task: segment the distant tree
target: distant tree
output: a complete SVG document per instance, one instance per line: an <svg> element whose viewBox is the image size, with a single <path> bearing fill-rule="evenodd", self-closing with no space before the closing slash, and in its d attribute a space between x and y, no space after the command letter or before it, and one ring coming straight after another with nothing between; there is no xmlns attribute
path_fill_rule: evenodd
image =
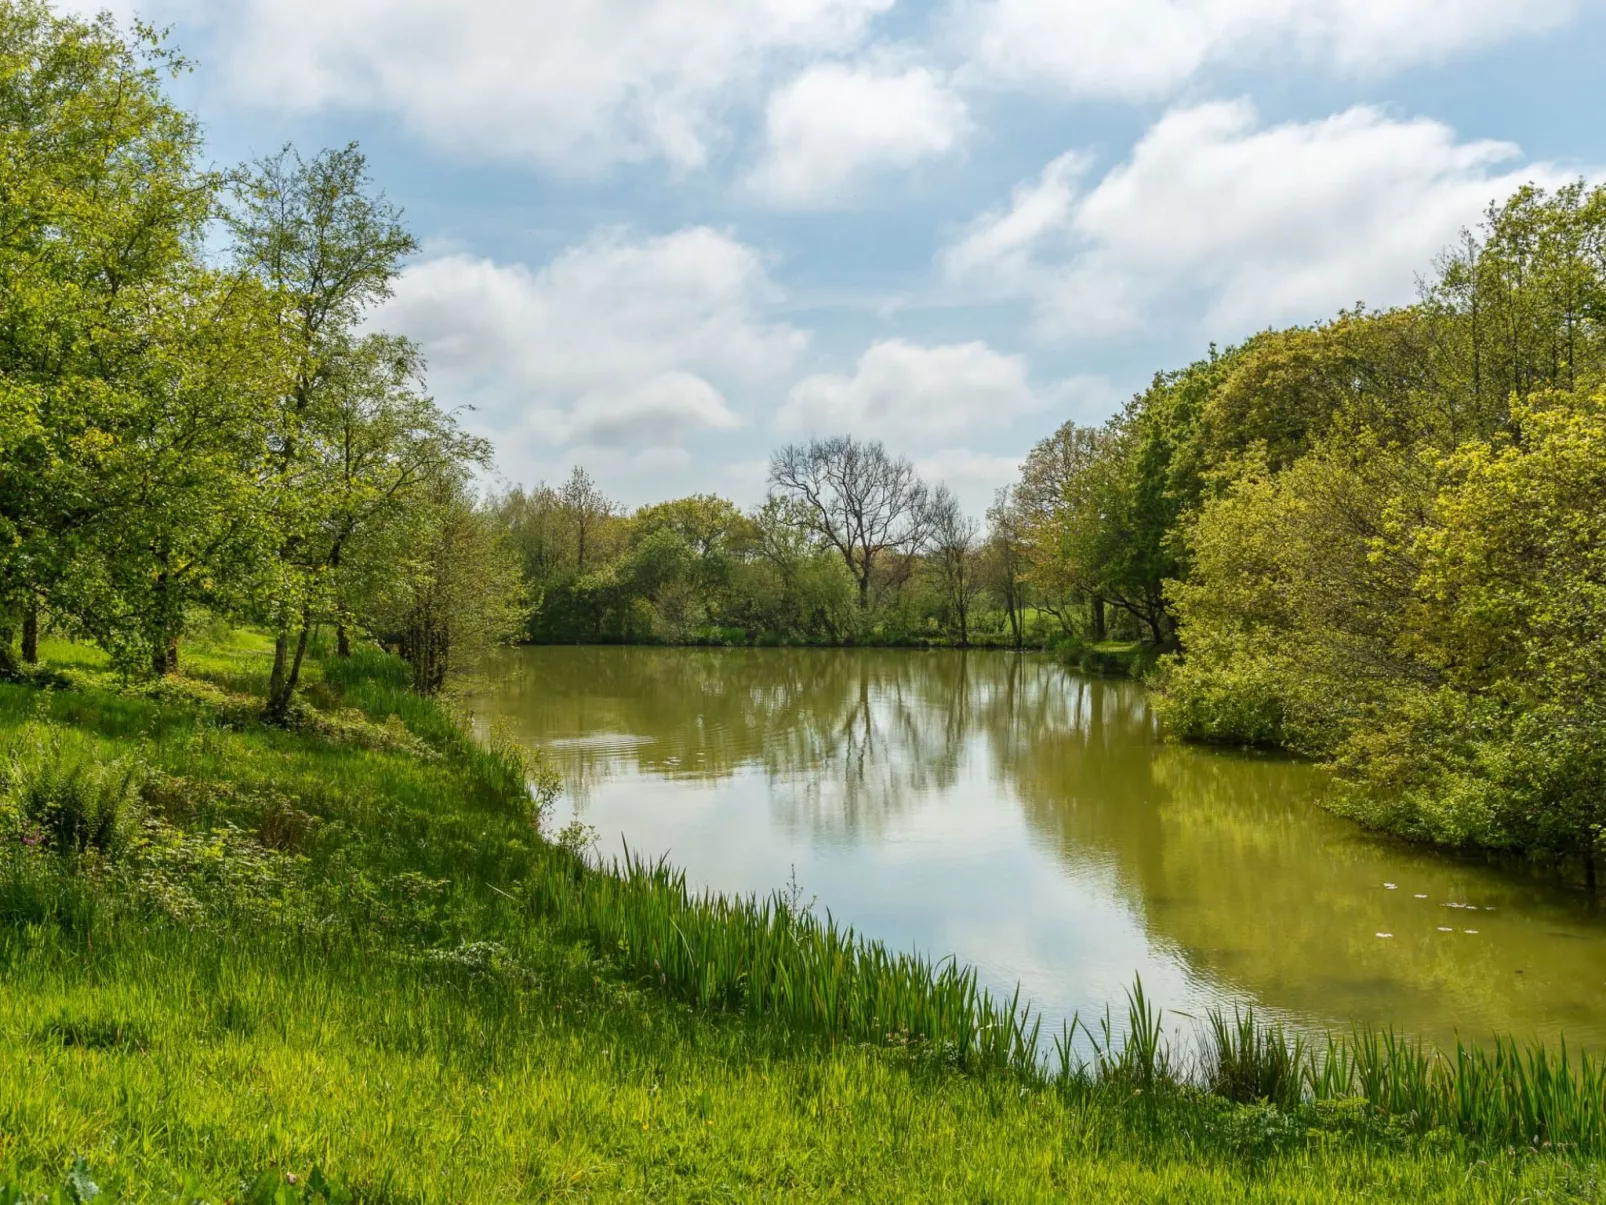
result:
<svg viewBox="0 0 1606 1205"><path fill-rule="evenodd" d="M976 558L979 528L975 520L964 514L959 502L945 486L939 486L930 499L930 530L928 548L941 582L945 609L951 620L950 626L962 648L969 645L970 616L978 585Z"/></svg>
<svg viewBox="0 0 1606 1205"><path fill-rule="evenodd" d="M421 504L411 509L405 570L389 579L390 590L375 604L374 625L411 666L414 690L427 695L439 693L453 670L472 668L493 648L512 639L523 629L527 603L517 561L507 544L507 534L492 509L477 502L462 469L448 468L432 472Z"/></svg>
<svg viewBox="0 0 1606 1205"><path fill-rule="evenodd" d="M908 459L891 457L879 441L861 442L848 435L784 446L772 456L769 477L772 488L798 505L797 515L818 538L837 551L855 581L861 611L868 611L877 563L886 554L912 555L925 541L931 525L930 494Z"/></svg>
<svg viewBox="0 0 1606 1205"><path fill-rule="evenodd" d="M558 492L559 508L570 528L574 551L576 572L583 574L587 570L588 553L595 560L597 538L601 527L615 512L615 506L598 487L583 467L577 465Z"/></svg>
<svg viewBox="0 0 1606 1205"><path fill-rule="evenodd" d="M1024 549L1020 516L1013 487L1005 486L998 490L987 513L988 530L985 549L986 553L987 576L1004 608L1015 648L1023 645L1023 619L1025 588L1025 575L1029 568Z"/></svg>

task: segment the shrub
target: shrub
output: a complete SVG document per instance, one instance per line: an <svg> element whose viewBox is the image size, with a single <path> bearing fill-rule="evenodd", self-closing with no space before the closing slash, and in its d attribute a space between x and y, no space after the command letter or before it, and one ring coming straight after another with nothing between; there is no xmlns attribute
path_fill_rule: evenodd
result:
<svg viewBox="0 0 1606 1205"><path fill-rule="evenodd" d="M61 854L80 854L92 850L109 855L123 851L138 824L140 788L146 776L146 764L135 754L107 760L97 742L79 731L47 725L29 724L0 767L5 814L24 842L42 842Z"/></svg>

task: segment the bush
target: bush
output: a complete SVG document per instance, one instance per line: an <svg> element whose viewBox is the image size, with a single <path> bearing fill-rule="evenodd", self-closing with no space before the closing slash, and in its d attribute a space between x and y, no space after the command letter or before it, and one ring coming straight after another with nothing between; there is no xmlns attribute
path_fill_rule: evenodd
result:
<svg viewBox="0 0 1606 1205"><path fill-rule="evenodd" d="M48 725L30 724L10 751L0 772L6 821L24 844L42 843L62 854L80 854L92 850L108 855L123 851L137 827L140 814L140 791L147 769L140 757L130 754L107 761L97 742L78 731Z"/></svg>

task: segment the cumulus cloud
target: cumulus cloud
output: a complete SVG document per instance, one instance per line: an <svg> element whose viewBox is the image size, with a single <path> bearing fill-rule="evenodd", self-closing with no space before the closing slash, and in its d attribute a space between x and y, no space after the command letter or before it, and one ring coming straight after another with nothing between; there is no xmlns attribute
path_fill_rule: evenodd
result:
<svg viewBox="0 0 1606 1205"><path fill-rule="evenodd" d="M1576 0L955 0L950 27L957 49L968 59L970 78L1000 84L1039 86L1073 96L1137 99L1167 95L1210 65L1236 65L1291 56L1349 74L1373 74L1425 61L1435 61L1506 38L1555 28L1569 20L1578 6Z"/></svg>
<svg viewBox="0 0 1606 1205"><path fill-rule="evenodd" d="M944 484L954 493L967 513L980 517L991 504L998 488L1016 481L1024 457L980 452L962 447L950 447L916 459L916 469L926 482Z"/></svg>
<svg viewBox="0 0 1606 1205"><path fill-rule="evenodd" d="M657 159L685 168L701 166L724 135L724 110L733 94L758 93L766 76L790 64L859 47L871 22L893 0L587 0L583 3L517 0L246 0L213 13L226 76L243 99L299 110L341 106L396 114L409 128L454 151L489 157L530 160L560 171L588 171L611 163Z"/></svg>
<svg viewBox="0 0 1606 1205"><path fill-rule="evenodd" d="M964 101L927 67L892 70L827 62L810 68L771 95L766 114L766 147L763 158L749 179L749 186L768 201L782 207L809 208L836 206L852 201L880 169L906 169L954 150L970 125Z"/></svg>
<svg viewBox="0 0 1606 1205"><path fill-rule="evenodd" d="M637 238L620 229L600 231L537 270L462 254L428 257L407 269L377 322L419 340L430 359L433 385L445 402L470 402L482 412L479 424L537 446L585 445L665 456L696 432L729 430L743 423L722 388L777 380L788 372L807 339L803 332L761 317L777 296L757 252L728 235L702 226L659 237Z"/></svg>
<svg viewBox="0 0 1606 1205"><path fill-rule="evenodd" d="M1458 141L1453 129L1435 120L1397 120L1364 105L1323 120L1261 126L1252 105L1239 101L1173 109L1148 130L1127 159L1088 187L1086 158L1076 153L1051 161L1038 178L1017 187L1007 207L979 218L939 259L949 280L982 296L1029 298L1041 334L1092 337L1202 313L1207 328L1230 337L1268 323L1311 320L1357 300L1386 305L1411 299L1417 273L1490 203L1526 180L1557 184L1566 174L1544 163L1515 167L1521 151L1510 142Z"/></svg>
<svg viewBox="0 0 1606 1205"><path fill-rule="evenodd" d="M853 375L827 373L810 376L795 384L777 416L777 425L790 432L845 433L922 445L1007 427L1015 418L1042 409L1047 401L1029 382L1026 364L1020 357L1002 354L979 341L954 345L924 346L898 338L874 342L861 356Z"/></svg>

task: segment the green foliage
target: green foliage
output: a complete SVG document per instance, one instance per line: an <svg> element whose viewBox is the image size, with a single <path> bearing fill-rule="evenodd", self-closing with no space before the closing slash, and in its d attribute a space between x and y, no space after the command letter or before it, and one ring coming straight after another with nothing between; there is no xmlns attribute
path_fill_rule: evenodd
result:
<svg viewBox="0 0 1606 1205"><path fill-rule="evenodd" d="M683 874L661 862L649 864L627 856L625 862L595 869L559 857L540 862L520 888L537 914L555 921L562 931L583 937L626 967L704 1009L771 1018L792 1031L871 1042L913 1044L966 1069L1032 1069L1036 1054L1037 1028L1018 1000L996 1001L977 987L975 970L950 963L936 968L918 955L892 955L879 942L864 941L828 917L822 921L778 894L764 901L689 893Z"/></svg>
<svg viewBox="0 0 1606 1205"><path fill-rule="evenodd" d="M129 844L140 821L140 792L146 767L135 752L108 759L100 743L78 730L50 725L29 724L15 736L0 771L0 813L8 838L29 845L41 845L64 854L118 854Z"/></svg>
<svg viewBox="0 0 1606 1205"><path fill-rule="evenodd" d="M438 586L443 556L464 561L451 598L431 609L429 655L419 684L438 689L452 648L468 663L484 641L517 627L507 556L461 538L462 508L440 505L442 481L473 511L464 483L490 452L427 397L416 347L363 325L416 244L373 183L355 146L303 158L291 148L232 174L204 171L199 125L165 95L166 77L185 66L157 33L138 24L126 35L111 18L60 16L38 0L19 0L0 11L0 502L0 674L17 675L13 639L23 630L23 659L35 659L41 626L94 639L126 676L169 676L179 669L181 638L196 611L269 622L278 636L267 707L281 722L290 718L309 635L322 622L372 632L392 617L396 596ZM232 256L208 256L205 244L218 231L233 236Z"/></svg>
<svg viewBox="0 0 1606 1205"><path fill-rule="evenodd" d="M1596 786L1606 772L1606 692L1601 681L1606 490L1606 396L1599 391L1606 366L1606 264L1597 253L1606 227L1606 190L1577 184L1550 194L1528 187L1490 211L1482 232L1445 257L1419 304L1388 312L1344 311L1332 322L1264 334L1165 375L1097 431L1068 424L1037 446L993 518L997 554L1034 585L1039 605L1058 619L1067 657L1092 671L1104 667L1096 649L1110 636L1141 636L1161 650L1159 712L1171 731L1185 739L1283 748L1334 763L1344 783L1334 806L1369 823L1427 841L1529 851L1576 864L1593 882L1606 825Z"/></svg>
<svg viewBox="0 0 1606 1205"><path fill-rule="evenodd" d="M1379 1199L1589 1198L1599 1180L1601 1070L1595 1061L1510 1046L1437 1055L1385 1034L1359 1033L1310 1053L1238 1019L1230 1052L1232 1103L1167 1046L1168 1018L1137 989L1124 1028L1107 1023L1053 1066L1030 1056L1036 1040L1017 1002L987 1002L967 969L895 956L780 897L765 902L694 895L668 866L583 866L584 833L566 850L535 840L524 775L455 731L441 704L408 694L405 664L361 648L348 661L314 649L325 719L362 704L364 723L382 730L389 699L413 700L405 725L428 744L375 744L351 721L278 729L216 709L228 695L131 693L103 670L76 668L71 689L0 688L0 727L16 737L45 715L148 765L145 835L108 859L61 858L9 835L0 878L0 1039L9 1055L0 1108L7 1144L0 1173L9 1200L69 1199L70 1177L103 1200L282 1201L501 1199L580 1192L600 1197L1016 1198L1325 1199L1336 1181ZM190 656L218 681L265 683L266 643L229 640ZM1269 1068L1298 1067L1295 1097ZM5 905L33 890L31 911Z"/></svg>

